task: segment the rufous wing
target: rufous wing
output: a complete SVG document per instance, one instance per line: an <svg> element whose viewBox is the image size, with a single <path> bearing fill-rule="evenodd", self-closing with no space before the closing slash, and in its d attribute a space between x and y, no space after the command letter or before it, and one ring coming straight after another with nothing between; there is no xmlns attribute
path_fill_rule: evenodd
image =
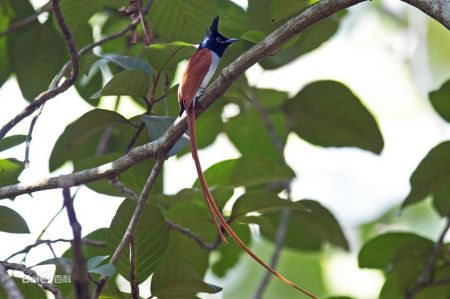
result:
<svg viewBox="0 0 450 299"><path fill-rule="evenodd" d="M209 69L211 65L212 61L210 50L204 48L197 51L190 58L183 74L181 80L178 91L178 100L181 108L187 109L192 103L199 89L201 84Z"/></svg>

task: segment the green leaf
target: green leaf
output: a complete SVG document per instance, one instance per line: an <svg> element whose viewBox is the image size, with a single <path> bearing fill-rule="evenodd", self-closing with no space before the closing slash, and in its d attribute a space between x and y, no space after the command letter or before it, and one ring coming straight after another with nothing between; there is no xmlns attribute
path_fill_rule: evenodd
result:
<svg viewBox="0 0 450 299"><path fill-rule="evenodd" d="M309 0L273 0L270 9L270 13L272 22L277 22L295 14L296 14L310 5Z"/></svg>
<svg viewBox="0 0 450 299"><path fill-rule="evenodd" d="M446 141L433 148L419 164L410 178L411 190L407 197L402 204L402 208L418 202L431 195L433 196L433 204L441 216L447 216L450 212L450 141Z"/></svg>
<svg viewBox="0 0 450 299"><path fill-rule="evenodd" d="M235 187L240 186L244 186L248 187L268 183L292 179L295 175L293 171L288 167L278 161L274 161L266 157L250 156L246 156L236 159L225 160L213 165L205 171L205 176L210 186L231 186ZM197 179L194 186L199 187L199 183Z"/></svg>
<svg viewBox="0 0 450 299"><path fill-rule="evenodd" d="M8 149L18 145L26 141L26 135L11 135L13 136L8 136L0 140L0 152Z"/></svg>
<svg viewBox="0 0 450 299"><path fill-rule="evenodd" d="M302 206L307 208L309 212L295 210L291 210L288 222L288 227L285 240L285 246L301 250L320 251L323 243L329 243L342 248L348 250L349 246L341 227L336 219L331 212L324 207L319 202L312 200L302 200L293 202ZM280 221L281 212L269 213L259 217L268 218L271 222L271 226L260 226L264 236L271 240L275 240L276 229Z"/></svg>
<svg viewBox="0 0 450 299"><path fill-rule="evenodd" d="M23 162L10 158L12 159L0 159L0 186L5 186L13 184L18 183L18 178L24 168L24 166Z"/></svg>
<svg viewBox="0 0 450 299"><path fill-rule="evenodd" d="M89 273L94 273L102 275L100 276L112 277L116 272L115 266L111 264L108 263L108 264L101 265L95 268L91 269L88 270Z"/></svg>
<svg viewBox="0 0 450 299"><path fill-rule="evenodd" d="M257 43L264 39L265 38L265 34L263 32L256 30L251 30L246 32L240 36L240 39L249 41L253 43Z"/></svg>
<svg viewBox="0 0 450 299"><path fill-rule="evenodd" d="M107 256L96 256L92 257L87 260L87 269L90 270L98 267L101 263L103 261L109 257L109 256L105 255Z"/></svg>
<svg viewBox="0 0 450 299"><path fill-rule="evenodd" d="M206 29L211 25L212 19L217 13L216 1L190 0L183 1L171 0L155 0L147 17L151 24L158 24L155 28L156 34L167 41L172 41L176 40L194 43L197 43L202 40Z"/></svg>
<svg viewBox="0 0 450 299"><path fill-rule="evenodd" d="M433 107L440 116L448 122L450 122L450 80L449 80L441 86L438 90L429 93L429 95L430 101Z"/></svg>
<svg viewBox="0 0 450 299"><path fill-rule="evenodd" d="M192 296L200 292L213 294L221 291L222 288L211 284L205 283L193 269L188 265L173 258L171 259L165 259L161 267L155 274L152 279L151 290L152 295L162 299L176 298L179 297Z"/></svg>
<svg viewBox="0 0 450 299"><path fill-rule="evenodd" d="M360 268L372 268L386 270L392 263L404 260L411 263L411 258L422 259L428 255L433 246L433 242L430 240L412 233L402 232L393 232L378 236L365 243L360 251L358 259Z"/></svg>
<svg viewBox="0 0 450 299"><path fill-rule="evenodd" d="M168 130L175 120L175 117L161 116L154 116L142 115L141 118L144 123L146 127L151 141L153 141L159 138ZM173 156L189 144L188 138L182 135L168 153L167 157Z"/></svg>
<svg viewBox="0 0 450 299"><path fill-rule="evenodd" d="M237 265L240 257L244 252L240 246L235 243L232 239L228 244L219 247L216 251L219 255L219 257L212 265L212 269L213 273L219 277L224 277L230 269ZM251 240L251 233L250 229L248 225L243 225L239 223L232 223L231 227L243 242L248 246L250 246Z"/></svg>
<svg viewBox="0 0 450 299"><path fill-rule="evenodd" d="M0 231L4 232L13 233L19 234L30 233L29 229L24 219L16 212L8 207L0 206Z"/></svg>
<svg viewBox="0 0 450 299"><path fill-rule="evenodd" d="M374 118L367 109L363 106L358 98L344 85L338 82L332 81L319 81L310 84L305 87L290 101L285 105L284 109L293 129L300 137L313 144L329 147L330 146L341 147L352 146L367 150L377 154L381 153L384 145L383 139L380 131Z"/></svg>
<svg viewBox="0 0 450 299"><path fill-rule="evenodd" d="M7 38L0 38L0 68L3 72L0 72L0 88L9 77L11 72L10 65L7 48ZM6 31L10 25L10 18L8 14L9 6L0 6L0 31ZM9 13L13 13L12 11Z"/></svg>
<svg viewBox="0 0 450 299"><path fill-rule="evenodd" d="M148 47L144 50L147 58L151 65L156 69L160 71L164 69L174 69L181 60L188 59L195 50L192 44L184 42L174 41L176 42L165 43L161 43L153 44Z"/></svg>
<svg viewBox="0 0 450 299"><path fill-rule="evenodd" d="M108 54L110 55L106 55L102 56L102 58L112 62L117 65L125 69L126 70L139 70L143 71L147 74L148 78L152 76L152 69L149 63L146 61L142 59L134 57L124 55Z"/></svg>
<svg viewBox="0 0 450 299"><path fill-rule="evenodd" d="M76 147L83 143L89 138L98 132L103 131L107 128L113 127L119 125L129 125L128 120L120 114L116 112L108 110L100 109L93 109L82 116L72 124L70 126L67 133L66 138L66 148L69 152Z"/></svg>
<svg viewBox="0 0 450 299"><path fill-rule="evenodd" d="M157 268L163 256L163 254L167 248L169 236L165 220L159 208L151 204L147 204L143 209L135 232L136 254L136 265L138 265L136 274L137 282L141 283L149 277ZM114 252L125 232L136 207L136 203L130 199L126 199L119 207L111 223L107 243L107 248L110 254ZM116 266L117 271L125 277L129 277L130 269L130 254L129 247L126 246Z"/></svg>
<svg viewBox="0 0 450 299"><path fill-rule="evenodd" d="M101 96L116 95L126 95L144 98L146 97L150 87L150 78L145 71L139 70L126 70L117 74L98 92L94 94L91 98L97 98Z"/></svg>
<svg viewBox="0 0 450 299"><path fill-rule="evenodd" d="M447 29L440 23L432 18L428 18L427 31L427 47L428 59L429 63L432 73L432 82L443 82L449 78L450 74L450 58L447 50L450 46L450 36Z"/></svg>
<svg viewBox="0 0 450 299"><path fill-rule="evenodd" d="M267 128L262 115L254 111L243 113L242 112L225 123L225 131L230 140L243 155L244 156L257 156L270 157L274 160L283 161L282 152L275 146L273 137ZM274 113L269 116L270 123L274 125L277 138L281 138L281 146L284 146L288 133L286 129L286 119L282 113Z"/></svg>
<svg viewBox="0 0 450 299"><path fill-rule="evenodd" d="M247 13L242 7L238 5L234 2L229 0L218 0L218 11L217 13L220 17L220 32L224 35L228 37L236 37L240 36L243 32L248 31L250 27L250 21Z"/></svg>
<svg viewBox="0 0 450 299"><path fill-rule="evenodd" d="M53 27L49 19L45 24L40 25L39 22L35 22L23 28L20 34L13 34L8 37L8 44L9 59L12 71L16 74L18 83L24 98L31 101L42 92L48 88L53 78L60 70L67 59L68 55L64 40L58 32Z"/></svg>
<svg viewBox="0 0 450 299"><path fill-rule="evenodd" d="M285 209L285 208L308 212L308 209L300 204L287 200L280 198L277 194L273 192L260 190L254 191L249 191L245 193L238 198L233 206L231 217L233 220L240 217L244 216L248 213L253 212L258 212L262 214L279 210Z"/></svg>

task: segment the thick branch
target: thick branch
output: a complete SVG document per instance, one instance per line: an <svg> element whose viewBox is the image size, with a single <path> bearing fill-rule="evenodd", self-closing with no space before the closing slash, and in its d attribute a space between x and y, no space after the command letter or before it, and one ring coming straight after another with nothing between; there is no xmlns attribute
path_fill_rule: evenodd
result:
<svg viewBox="0 0 450 299"><path fill-rule="evenodd" d="M275 52L287 40L313 24L331 15L336 12L366 0L322 0L286 23L269 35L262 41L244 53L231 64L223 70L221 75L205 92L202 100L196 108L197 113L200 114L223 94L238 77L243 74L246 70L259 61ZM43 190L59 188L59 179L70 178L75 186L98 180L109 176L112 177L124 171L132 166L149 157L154 156L158 153L166 153L181 136L187 128L186 119L183 118L170 127L168 131L159 139L155 141L133 149L126 155L110 163L94 168L74 173L70 175L50 178L28 185L18 184L0 188L0 199Z"/></svg>
<svg viewBox="0 0 450 299"><path fill-rule="evenodd" d="M402 0L402 1L411 5L417 8L439 22L443 25L450 30L450 0Z"/></svg>
<svg viewBox="0 0 450 299"><path fill-rule="evenodd" d="M44 278L38 276L36 272L32 270L27 268L25 265L0 261L0 262L6 270L12 270L19 271L23 273L27 276L32 278L33 280L32 282L37 284L41 286L44 290L46 290L50 291L54 295L56 299L64 299L64 298L61 292L54 284L50 283Z"/></svg>

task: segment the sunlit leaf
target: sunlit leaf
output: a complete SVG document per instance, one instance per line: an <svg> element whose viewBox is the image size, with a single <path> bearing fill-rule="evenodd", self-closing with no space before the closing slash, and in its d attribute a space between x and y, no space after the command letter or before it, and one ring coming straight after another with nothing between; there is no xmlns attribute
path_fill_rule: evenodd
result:
<svg viewBox="0 0 450 299"><path fill-rule="evenodd" d="M150 84L150 78L145 71L139 70L126 70L117 74L98 92L94 94L91 98L97 98L102 96L113 95L126 95L144 98L146 97L149 90Z"/></svg>
<svg viewBox="0 0 450 299"><path fill-rule="evenodd" d="M13 184L18 182L18 178L24 168L24 163L15 159L10 158L12 159L0 159L0 186L4 186Z"/></svg>

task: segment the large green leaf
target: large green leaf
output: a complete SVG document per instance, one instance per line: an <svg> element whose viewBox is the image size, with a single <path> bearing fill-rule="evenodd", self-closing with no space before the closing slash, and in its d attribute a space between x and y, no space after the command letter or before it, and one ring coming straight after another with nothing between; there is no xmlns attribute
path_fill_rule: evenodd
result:
<svg viewBox="0 0 450 299"><path fill-rule="evenodd" d="M277 194L273 192L260 190L250 191L245 193L237 199L233 206L231 217L233 220L240 217L244 216L248 213L253 212L257 212L263 214L286 208L293 209L306 212L308 211L306 207L302 206L302 204L294 202L280 198Z"/></svg>
<svg viewBox="0 0 450 299"><path fill-rule="evenodd" d="M362 148L378 154L382 151L384 143L381 133L374 118L367 109L363 106L358 98L343 84L333 81L319 81L310 84L304 88L290 101L285 106L285 112L294 131L302 138L311 143L323 146L332 146L339 147L352 146Z"/></svg>
<svg viewBox="0 0 450 299"><path fill-rule="evenodd" d="M288 167L278 161L272 160L266 157L258 156L246 156L236 159L224 160L212 166L205 171L205 176L210 186L216 186L220 185L225 186L244 186L248 187L268 183L281 181L290 179L295 176L294 172ZM198 179L194 186L199 187Z"/></svg>
<svg viewBox="0 0 450 299"><path fill-rule="evenodd" d="M309 6L310 4L308 0L273 0L270 7L270 11L272 22L277 22L295 14Z"/></svg>
<svg viewBox="0 0 450 299"><path fill-rule="evenodd" d="M433 148L419 164L410 178L411 190L407 197L404 201L402 205L403 208L420 201L431 195L433 196L433 203L438 212L443 216L446 216L450 214L450 141L446 141Z"/></svg>
<svg viewBox="0 0 450 299"><path fill-rule="evenodd" d="M0 140L0 151L3 151L18 145L26 141L26 135L11 135L13 136L8 136Z"/></svg>
<svg viewBox="0 0 450 299"><path fill-rule="evenodd" d="M110 54L109 55L105 55L101 57L121 67L126 70L141 70L145 72L149 77L152 75L152 69L148 62L142 59L135 57L128 56L124 55Z"/></svg>
<svg viewBox="0 0 450 299"><path fill-rule="evenodd" d="M142 211L134 236L136 245L136 277L139 284L147 279L157 268L168 245L169 236L165 220L161 212L157 206L151 204L147 204ZM123 236L127 228L136 206L135 202L127 198L119 207L111 223L107 243L107 248L111 255L112 255ZM130 251L128 246L126 246L116 266L118 272L125 277L129 277L130 271Z"/></svg>
<svg viewBox="0 0 450 299"><path fill-rule="evenodd" d="M24 166L23 162L10 158L12 159L0 159L0 186L4 186L13 184L18 182L18 176L20 175L24 168Z"/></svg>
<svg viewBox="0 0 450 299"><path fill-rule="evenodd" d="M11 72L10 68L10 64L8 56L7 45L7 38L0 38L0 69L2 70L0 73L0 88L8 78ZM10 25L10 19L8 11L10 6L4 5L0 5L0 31L5 31Z"/></svg>
<svg viewBox="0 0 450 299"><path fill-rule="evenodd" d="M411 259L424 259L429 253L433 246L433 242L430 240L412 233L402 232L391 232L376 237L365 243L359 253L359 266L363 268L372 268L386 270L390 264L404 260L411 262Z"/></svg>
<svg viewBox="0 0 450 299"><path fill-rule="evenodd" d="M197 293L209 293L211 294L219 292L223 289L220 287L204 282L194 270L186 264L176 259L166 259L159 270L155 274L152 279L151 290L152 295L162 299L184 298L195 295Z"/></svg>
<svg viewBox="0 0 450 299"><path fill-rule="evenodd" d="M244 32L250 30L250 22L249 17L245 10L234 2L230 0L218 0L218 14L216 14L220 16L220 32L224 35L228 37L238 37Z"/></svg>
<svg viewBox="0 0 450 299"><path fill-rule="evenodd" d="M450 58L447 50L450 46L450 37L449 30L436 20L432 18L428 18L427 31L427 49L429 64L432 71L432 82L443 82L449 78L450 74Z"/></svg>
<svg viewBox="0 0 450 299"><path fill-rule="evenodd" d="M116 95L126 95L138 97L142 98L146 98L149 91L150 85L150 78L145 71L141 70L126 70L117 74L99 91L92 96L92 98L97 98L101 96Z"/></svg>
<svg viewBox="0 0 450 299"><path fill-rule="evenodd" d="M294 203L300 204L302 208L306 207L310 212L306 212L297 210L291 210L288 222L288 226L285 239L285 246L297 249L304 250L319 251L324 243L329 243L342 248L348 250L349 246L341 227L336 219L331 212L321 205L319 202L311 200L301 200ZM281 212L269 213L259 217L267 218L271 224L270 227L263 222L259 223L264 236L271 240L275 240L276 229L280 222Z"/></svg>
<svg viewBox="0 0 450 299"><path fill-rule="evenodd" d="M111 128L118 125L129 125L128 120L120 114L116 112L108 110L100 109L93 109L80 117L80 118L70 125L66 137L66 149L69 151L83 143L90 137L95 134L106 129L107 128Z"/></svg>
<svg viewBox="0 0 450 299"><path fill-rule="evenodd" d="M441 86L438 90L429 93L429 95L430 101L437 113L444 119L448 122L450 122L450 80L449 80Z"/></svg>
<svg viewBox="0 0 450 299"><path fill-rule="evenodd" d="M4 232L21 234L24 233L30 233L29 229L24 219L16 212L8 207L0 206L0 231Z"/></svg>
<svg viewBox="0 0 450 299"><path fill-rule="evenodd" d="M182 41L194 43L199 43L202 39L207 28L211 25L212 19L217 13L216 1L190 0L183 1L171 0L155 0L147 18L152 24L156 24L155 29L156 34L167 41Z"/></svg>
<svg viewBox="0 0 450 299"><path fill-rule="evenodd" d="M20 34L14 34L8 37L8 48L12 71L16 74L21 91L24 97L29 101L33 100L36 96L48 88L52 80L60 70L62 66L66 61L68 56L64 40L51 24L49 20L45 24L33 23L20 30Z"/></svg>

